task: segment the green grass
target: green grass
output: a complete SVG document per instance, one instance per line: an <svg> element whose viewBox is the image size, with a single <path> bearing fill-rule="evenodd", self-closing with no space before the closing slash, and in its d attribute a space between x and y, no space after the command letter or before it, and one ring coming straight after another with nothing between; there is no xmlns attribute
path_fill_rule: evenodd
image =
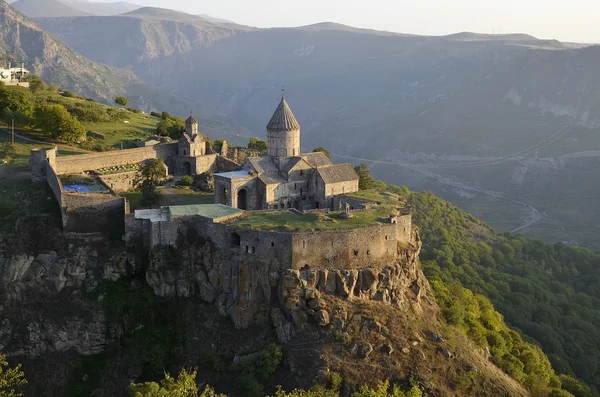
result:
<svg viewBox="0 0 600 397"><path fill-rule="evenodd" d="M375 190L363 190L352 193L345 194L345 196L362 200L372 202L376 202L384 204L398 205L400 204L404 205L406 202L406 198L393 193L392 192Z"/></svg>
<svg viewBox="0 0 600 397"><path fill-rule="evenodd" d="M341 217L341 213L337 212L326 213L320 212L301 215L288 211L284 211L257 213L248 213L243 216L230 221L230 223L242 227L254 229L274 231L302 231L325 230L336 230L356 228L370 226L378 224L385 223L390 214L394 210L392 206L383 205L370 210L360 211L354 211L352 218L346 219Z"/></svg>
<svg viewBox="0 0 600 397"><path fill-rule="evenodd" d="M104 147L108 147L120 148L123 141L123 148L129 148L136 147L134 141L137 140L146 140L154 133L159 120L147 114L138 113L140 114L133 113L123 110L127 115L126 121L130 121L128 125L123 122L112 122L82 123L88 131L104 136L104 140L96 137L90 139L97 143Z"/></svg>

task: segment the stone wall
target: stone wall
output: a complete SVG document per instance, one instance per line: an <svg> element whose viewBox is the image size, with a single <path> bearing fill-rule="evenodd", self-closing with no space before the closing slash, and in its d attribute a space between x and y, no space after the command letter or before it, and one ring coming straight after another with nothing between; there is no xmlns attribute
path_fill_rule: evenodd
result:
<svg viewBox="0 0 600 397"><path fill-rule="evenodd" d="M137 171L128 171L130 172L116 173L117 174L100 175L99 178L104 184L115 192L126 192L133 189L134 181L137 175Z"/></svg>
<svg viewBox="0 0 600 397"><path fill-rule="evenodd" d="M56 158L56 163L55 167L57 174L77 173L88 170L94 170L108 167L112 167L138 163L150 159L159 158L166 159L171 156L177 154L177 143L164 144L147 147L88 154L67 156L60 156Z"/></svg>
<svg viewBox="0 0 600 397"><path fill-rule="evenodd" d="M226 223L214 223L210 219L202 217L188 217L159 222L137 219L128 219L125 233L128 243L149 250L162 246L169 246L183 249L189 242L181 240L181 236L186 235L192 230L194 235L213 242L216 248L225 251L234 251L243 258L272 265L279 269L300 269L307 265L311 268L336 268L340 269L361 268L392 263L398 258L399 249L407 247L410 243L412 232L410 215L394 217L395 223L377 225L353 229L305 232L279 232L263 231L239 227Z"/></svg>
<svg viewBox="0 0 600 397"><path fill-rule="evenodd" d="M46 180L54 194L56 199L58 203L61 214L61 218L63 227L65 226L66 222L66 218L64 206L63 201L63 188L62 184L60 180L48 162L45 162L45 172Z"/></svg>
<svg viewBox="0 0 600 397"><path fill-rule="evenodd" d="M109 194L78 193L62 192L64 213L63 227L66 232L88 233L95 232L103 232L122 233L124 226L124 218L126 206L125 199Z"/></svg>
<svg viewBox="0 0 600 397"><path fill-rule="evenodd" d="M345 230L323 231L296 233L292 234L292 257L291 268L299 269L307 265L311 268L335 268L340 269L361 268L392 263L397 259L398 243L408 243L411 236L398 234L398 224L390 224Z"/></svg>
<svg viewBox="0 0 600 397"><path fill-rule="evenodd" d="M215 169L217 156L216 154L209 154L198 157L188 156L178 156L173 159L173 170L170 171L175 175L187 175L198 174Z"/></svg>

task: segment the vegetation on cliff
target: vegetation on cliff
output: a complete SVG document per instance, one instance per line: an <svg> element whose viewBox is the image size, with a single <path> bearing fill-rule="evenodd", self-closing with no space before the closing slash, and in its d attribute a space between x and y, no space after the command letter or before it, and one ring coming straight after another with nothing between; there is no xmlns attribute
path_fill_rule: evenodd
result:
<svg viewBox="0 0 600 397"><path fill-rule="evenodd" d="M533 240L521 235L499 234L472 216L459 210L453 205L427 192L410 194L410 201L413 206L414 223L421 228L423 243L421 258L424 272L430 278L447 283L448 287L441 287L441 283L433 282L440 294L447 319L472 335L477 342L489 345L491 350L499 349L495 359L510 372L518 371L522 365L503 355L511 351L524 358L522 350L514 347L515 341L520 344L517 334L499 330L498 338L488 338L485 333L494 329L477 319L479 315L468 307L483 300L478 297L470 297L457 283L489 298L511 327L515 328L528 340L539 344L547 355L556 371L580 378L596 388L600 387L600 344L600 253L559 243L552 245ZM570 377L562 377L565 388L578 396L592 395L588 388L573 384ZM532 368L527 362L521 361L525 370ZM529 357L540 356L530 350Z"/></svg>
<svg viewBox="0 0 600 397"><path fill-rule="evenodd" d="M0 120L7 128L14 121L18 133L43 141L76 143L83 149L98 151L112 150L123 147L127 148L136 146L133 141L137 139L145 140L153 133L159 122L157 118L143 114L138 109L121 109L104 105L88 98L79 97L68 91L58 91L57 86L43 86L34 89L14 86L0 86Z"/></svg>

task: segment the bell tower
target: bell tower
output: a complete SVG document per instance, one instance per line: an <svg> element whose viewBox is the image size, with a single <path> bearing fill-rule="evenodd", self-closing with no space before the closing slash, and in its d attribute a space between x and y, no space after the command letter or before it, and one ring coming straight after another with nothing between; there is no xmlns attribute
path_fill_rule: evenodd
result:
<svg viewBox="0 0 600 397"><path fill-rule="evenodd" d="M285 99L283 93L281 100L272 117L267 125L268 154L273 157L288 157L300 155L300 126Z"/></svg>

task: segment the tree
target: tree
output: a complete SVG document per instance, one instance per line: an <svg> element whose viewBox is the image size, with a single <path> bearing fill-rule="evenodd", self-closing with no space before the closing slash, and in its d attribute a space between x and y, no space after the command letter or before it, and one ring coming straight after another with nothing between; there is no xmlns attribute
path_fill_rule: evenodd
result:
<svg viewBox="0 0 600 397"><path fill-rule="evenodd" d="M30 95L26 90L20 89L17 87L10 87L0 86L0 117L7 123L14 119L16 124L21 126L29 124L33 109L33 104L30 99Z"/></svg>
<svg viewBox="0 0 600 397"><path fill-rule="evenodd" d="M32 74L28 76L29 88L32 93L36 93L42 91L46 88L46 86L42 79L39 76Z"/></svg>
<svg viewBox="0 0 600 397"><path fill-rule="evenodd" d="M142 193L142 204L149 207L156 205L160 199L160 193L158 187L166 175L166 165L162 159L153 159L146 162L139 170L134 181L134 186Z"/></svg>
<svg viewBox="0 0 600 397"><path fill-rule="evenodd" d="M43 105L35 109L35 122L37 127L43 130L43 132L54 138L67 142L78 142L85 139L86 131L77 118L71 115L63 105L53 104L51 105Z"/></svg>
<svg viewBox="0 0 600 397"><path fill-rule="evenodd" d="M126 106L128 105L128 99L123 96L118 96L115 98L115 102L117 105Z"/></svg>
<svg viewBox="0 0 600 397"><path fill-rule="evenodd" d="M0 397L20 397L24 394L17 390L27 383L23 372L21 369L21 363L11 369L6 359L6 355L0 353Z"/></svg>
<svg viewBox="0 0 600 397"><path fill-rule="evenodd" d="M16 150L16 146L11 143L7 141L8 142L1 142L0 145L0 162L5 163L13 163L17 153Z"/></svg>
<svg viewBox="0 0 600 397"><path fill-rule="evenodd" d="M267 142L258 138L252 137L254 138L250 138L248 145L248 149L258 152L259 155L263 155L267 152L268 148Z"/></svg>
<svg viewBox="0 0 600 397"><path fill-rule="evenodd" d="M321 146L316 148L311 152L323 152L329 159L331 158L330 153L327 149Z"/></svg>
<svg viewBox="0 0 600 397"><path fill-rule="evenodd" d="M128 387L132 397L224 397L226 396L214 393L214 389L207 385L201 395L196 384L197 369L190 373L183 369L176 379L165 373L165 377L161 383L152 382L148 382L140 384L132 384Z"/></svg>
<svg viewBox="0 0 600 397"><path fill-rule="evenodd" d="M362 164L354 167L355 172L359 175L359 190L365 190L372 189L374 185L375 181L373 177L371 176L369 168L366 164Z"/></svg>

